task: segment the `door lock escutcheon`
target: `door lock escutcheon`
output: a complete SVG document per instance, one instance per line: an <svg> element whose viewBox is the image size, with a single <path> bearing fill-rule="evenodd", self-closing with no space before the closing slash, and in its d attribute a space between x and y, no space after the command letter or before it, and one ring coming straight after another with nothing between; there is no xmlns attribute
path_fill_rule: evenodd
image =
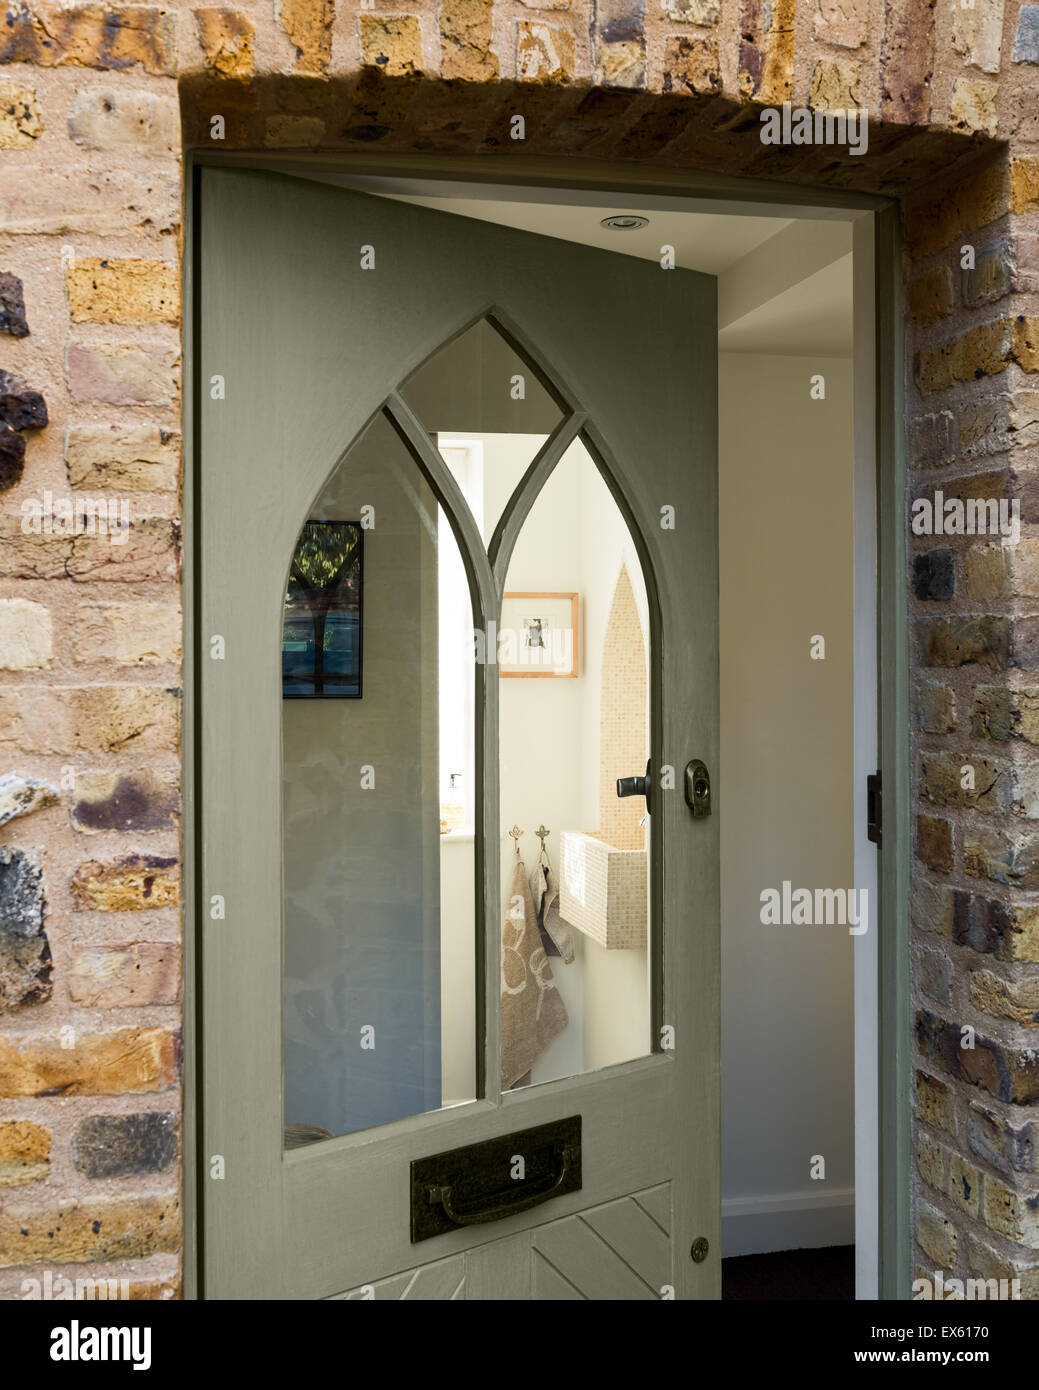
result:
<svg viewBox="0 0 1039 1390"><path fill-rule="evenodd" d="M684 777L684 789L685 799L695 819L711 815L711 793L709 773L704 762L699 759L693 759L686 765Z"/></svg>

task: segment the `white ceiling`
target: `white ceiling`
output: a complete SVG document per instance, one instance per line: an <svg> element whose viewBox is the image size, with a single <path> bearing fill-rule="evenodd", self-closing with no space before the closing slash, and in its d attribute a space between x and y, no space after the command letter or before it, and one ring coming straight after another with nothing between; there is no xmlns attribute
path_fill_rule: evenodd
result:
<svg viewBox="0 0 1039 1390"><path fill-rule="evenodd" d="M620 201L591 206L389 195L422 206L645 259L659 261L662 244L674 245L677 265L718 275L790 223L786 218L745 217L666 211L648 214L637 204ZM612 215L631 213L651 216L648 227L636 230L612 230L601 227L601 220Z"/></svg>
<svg viewBox="0 0 1039 1390"><path fill-rule="evenodd" d="M592 202L589 195L564 203L536 201L532 190L464 184L447 197L402 190L400 181L326 173L306 176L457 215L499 224L644 259L658 260L662 244L674 245L677 265L719 276L719 302L737 302L739 316L720 322L720 351L851 356L852 349L851 225L831 217L804 219L725 212L686 211L662 206L656 197L643 204L626 197ZM619 231L602 228L601 219L617 213L638 213L650 219L645 229ZM795 226L802 228L813 252L792 272L791 236L798 237ZM727 280L740 289L726 296ZM790 284L791 272L800 276Z"/></svg>

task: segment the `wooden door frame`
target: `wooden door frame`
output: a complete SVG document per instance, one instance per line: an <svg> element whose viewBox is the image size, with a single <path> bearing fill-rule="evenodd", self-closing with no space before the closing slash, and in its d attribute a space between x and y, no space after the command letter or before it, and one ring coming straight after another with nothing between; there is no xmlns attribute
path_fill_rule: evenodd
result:
<svg viewBox="0 0 1039 1390"><path fill-rule="evenodd" d="M876 540L877 734L884 779L884 834L875 862L879 896L873 920L876 948L876 1183L878 1294L883 1299L909 1299L911 1278L909 1205L911 1164L909 959L910 805L908 625L904 499L906 486L904 365L900 221L898 203L878 196L652 166L537 157L311 154L187 152L185 158L183 482L183 840L184 849L183 1132L183 1297L198 1298L203 1250L202 1201L208 1170L202 1136L201 952L198 948L203 886L197 879L202 837L197 795L201 774L198 726L200 673L194 645L199 638L197 565L200 363L195 347L199 312L199 171L206 166L433 180L448 195L453 183L486 183L575 194L591 192L709 204L712 211L751 212L750 203L766 206L772 215L805 216L822 209L855 223L856 260L872 250L874 302L873 343L856 347L855 383L872 376L875 400L871 415L875 452Z"/></svg>

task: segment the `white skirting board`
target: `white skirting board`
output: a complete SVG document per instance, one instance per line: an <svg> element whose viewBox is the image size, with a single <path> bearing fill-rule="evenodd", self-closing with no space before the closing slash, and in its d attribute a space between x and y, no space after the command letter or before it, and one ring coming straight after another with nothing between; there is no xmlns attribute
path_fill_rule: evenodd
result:
<svg viewBox="0 0 1039 1390"><path fill-rule="evenodd" d="M722 1204L722 1258L784 1250L855 1244L855 1213L853 1188L821 1191L807 1191L768 1196L724 1198Z"/></svg>

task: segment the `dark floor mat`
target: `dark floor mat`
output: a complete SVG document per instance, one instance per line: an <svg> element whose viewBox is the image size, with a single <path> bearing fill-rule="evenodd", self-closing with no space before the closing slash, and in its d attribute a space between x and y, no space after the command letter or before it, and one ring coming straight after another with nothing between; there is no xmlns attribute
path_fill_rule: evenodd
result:
<svg viewBox="0 0 1039 1390"><path fill-rule="evenodd" d="M785 1251L729 1258L722 1261L722 1300L854 1300L854 1245Z"/></svg>

